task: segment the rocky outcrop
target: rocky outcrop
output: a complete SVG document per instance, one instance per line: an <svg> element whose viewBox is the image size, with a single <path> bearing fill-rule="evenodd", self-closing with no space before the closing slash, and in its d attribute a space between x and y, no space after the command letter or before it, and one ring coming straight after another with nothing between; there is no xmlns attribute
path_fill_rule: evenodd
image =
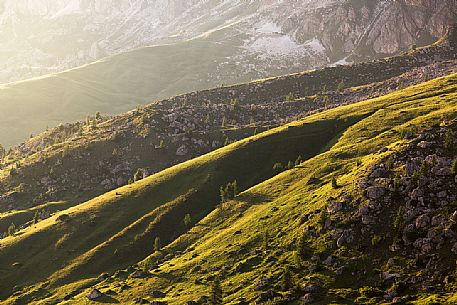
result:
<svg viewBox="0 0 457 305"><path fill-rule="evenodd" d="M388 54L394 54L415 44L430 43L444 35L448 26L454 19L455 1L413 0L390 1L386 0L338 1L334 0L316 1L300 0L274 1L212 1L204 0L180 1L144 0L122 1L115 0L103 1L71 0L58 1L42 0L35 1L7 0L0 7L0 35L2 42L12 50L1 64L0 82L9 81L56 72L83 64L103 57L143 46L191 38L234 21L238 21L237 27L249 37L239 46L241 51L230 55L228 64L242 67L241 74L257 73L256 78L274 74L286 65L296 70L322 66L352 56L352 60ZM222 83L238 82L240 77L232 76L221 79ZM256 67L249 67L253 54L257 54ZM223 71L227 62L220 62L216 71ZM231 40L233 33L228 30L223 40ZM80 23L89 25L81 28ZM35 34L34 27L40 31ZM256 12L249 16L250 11Z"/></svg>
<svg viewBox="0 0 457 305"><path fill-rule="evenodd" d="M420 289L424 291L441 284L453 276L457 254L457 212L456 208L457 196L457 121L454 120L421 132L412 139L404 149L392 154L382 162L373 166L369 174L359 185L365 185L367 189L363 203L356 214L362 227L359 243L363 245L363 240L370 240L374 246L383 239L388 249L376 249L381 253L389 253L388 265L393 268L395 255L401 255L404 259L412 261L404 270L395 274L395 281L405 284L413 290ZM392 275L385 272L384 280L392 279ZM379 172L386 173L383 178L377 178Z"/></svg>

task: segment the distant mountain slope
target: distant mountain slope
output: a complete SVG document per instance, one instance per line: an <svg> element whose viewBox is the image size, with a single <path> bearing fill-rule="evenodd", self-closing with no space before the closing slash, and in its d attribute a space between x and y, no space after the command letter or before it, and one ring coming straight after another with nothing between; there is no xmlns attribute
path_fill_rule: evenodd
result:
<svg viewBox="0 0 457 305"><path fill-rule="evenodd" d="M84 118L88 114L98 111L108 114L117 114L128 110L137 104L145 104L155 100L194 90L210 88L223 84L232 84L269 76L295 72L331 64L365 60L398 53L414 44L423 45L434 41L443 35L453 19L454 1L363 1L239 1L193 0L181 5L176 1L109 1L99 2L76 0L49 1L45 0L35 1L5 1L0 19L0 37L4 49L0 51L0 60L4 65L1 70L8 75L9 68L22 70L32 69L28 76L45 74L32 72L34 67L51 67L49 72L54 72L147 45L158 45L124 53L84 67L35 80L5 85L0 91L0 143L9 147L24 140L31 134L59 124Z"/></svg>
<svg viewBox="0 0 457 305"><path fill-rule="evenodd" d="M204 295L209 296L209 286L217 275L222 279L224 304L262 303L274 298L278 301L296 302L306 293L323 304L340 301L348 303L370 299L378 301L379 289L387 289L395 271L384 271L383 281L373 268L387 261L389 252L387 244L373 250L362 250L377 246L374 236L390 231L384 224L382 231L369 231L375 227L364 227L354 213L364 204L355 182L375 163L400 149L417 129L438 125L444 120L457 119L457 73L449 76L398 91L382 97L326 111L235 143L196 159L181 164L62 212L3 240L0 247L1 290L4 297L11 295L13 286L17 285L15 294L6 300L4 304L32 304L41 302L83 304L93 284L103 293L99 301L106 303L119 303L163 301L176 305L195 300L204 305ZM236 179L242 194L220 205L219 187ZM189 233L175 240L178 235L187 229L183 221L186 213L192 216L193 226ZM160 237L164 245L173 242L151 256L155 237ZM289 169L269 180L280 167L272 167L276 161L286 165L290 161ZM130 265L142 258L146 258L143 269ZM357 279L350 274L361 271ZM123 271L114 272L118 268L127 268ZM287 267L290 275L283 275Z"/></svg>

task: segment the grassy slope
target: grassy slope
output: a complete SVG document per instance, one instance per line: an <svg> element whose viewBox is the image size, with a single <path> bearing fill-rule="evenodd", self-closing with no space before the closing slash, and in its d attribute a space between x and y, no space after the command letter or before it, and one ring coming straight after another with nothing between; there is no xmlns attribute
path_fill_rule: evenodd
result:
<svg viewBox="0 0 457 305"><path fill-rule="evenodd" d="M168 242L172 232L166 232L172 223L154 213L168 209L164 215L181 216L188 212L202 216L216 205L218 186L236 178L244 189L254 186L243 193L233 202L215 210L200 222L187 234L180 237L165 249L165 253L184 252L163 264L146 279L126 279L131 288L122 288L124 280L117 278L99 285L103 292L111 288L116 294L104 301L128 303L140 295L148 298L148 292L155 289L165 290L170 304L180 304L208 293L209 287L204 275L191 271L196 265L200 266L210 274L221 273L227 304L242 299L253 300L257 294L252 285L263 274L278 278L285 263L292 262L291 246L303 228L298 224L301 215L320 210L331 196L337 197L341 189L333 190L328 182L337 174L339 183L347 192L355 191L354 182L367 166L389 152L379 153L380 149L387 146L395 147L401 140L400 133L411 125L426 126L437 123L443 118L454 117L457 112L457 74L436 80L379 98L314 115L294 124L295 128L282 127L242 141L204 156L164 171L138 183L104 195L67 211L73 220L65 225L57 223L54 217L14 238L6 239L0 250L0 268L5 271L1 283L32 282L48 274L52 285L34 289L15 300L20 304L31 303L32 298L50 298L46 301L57 302L74 290L76 297L68 303L85 303L77 288L89 284L84 279L122 266L145 257L150 250L154 236L161 236ZM280 157L291 160L301 153L311 157L299 166L255 186L270 175L265 172ZM308 275L299 279L301 283L318 280L332 288L357 288L358 283L349 278L342 282L334 281L334 273L329 271L327 275ZM259 259L251 250L260 249L264 230L270 235L270 250ZM314 252L325 254L328 235L311 240ZM339 289L333 289L322 302L327 303L331 300L346 303ZM250 262L242 266L243 272L233 272L238 263L251 258ZM306 182L312 177L322 179L322 184L310 185ZM23 263L19 270L13 271L11 264L16 261ZM45 264L43 257L54 257L53 264ZM49 296L49 287L62 287ZM317 223L317 213L307 224ZM154 208L164 203L168 204L159 211ZM90 217L94 218L95 226L90 228ZM63 247L53 247L59 239ZM192 202L192 207L186 209L185 202ZM325 152L312 156L326 146ZM72 281L71 286L59 286ZM72 250L78 252L73 254L64 251ZM49 248L42 247L49 242ZM123 262L116 261L118 256Z"/></svg>
<svg viewBox="0 0 457 305"><path fill-rule="evenodd" d="M196 221L208 213L219 203L219 187L233 180L238 180L240 189L248 188L274 175L272 168L276 161L286 163L290 160L294 160L300 155L306 159L316 154L338 133L365 114L357 114L347 120L316 121L312 123L291 128L283 128L231 145L199 158L173 167L136 183L111 192L65 211L72 219L64 224L56 221L57 215L21 233L17 237L5 239L0 250L0 269L7 271L1 276L1 291L8 291L15 285L30 284L37 280L42 280L65 266L69 265L64 271L53 275L55 279L77 278L88 275L87 270L94 276L104 271L126 266L146 257L152 248L153 236L160 236L164 242L170 241L185 229L180 223L186 213L190 213ZM11 269L13 262L19 262L24 265L18 270ZM166 208L166 216L161 216ZM287 145L287 151L282 150Z"/></svg>
<svg viewBox="0 0 457 305"><path fill-rule="evenodd" d="M56 74L0 86L0 142L4 145L9 146L27 138L30 134L44 130L46 126L55 126L62 123L84 119L86 115L93 114L97 111L108 114L118 114L134 108L138 105L148 103L155 99L159 99L194 90L216 87L221 81L215 78L208 79L208 74L214 71L219 63L224 61L238 50L241 37L235 37L219 42L221 32L215 32L210 35L175 44L147 47L107 58L97 62ZM244 79L237 79L245 82L249 76Z"/></svg>

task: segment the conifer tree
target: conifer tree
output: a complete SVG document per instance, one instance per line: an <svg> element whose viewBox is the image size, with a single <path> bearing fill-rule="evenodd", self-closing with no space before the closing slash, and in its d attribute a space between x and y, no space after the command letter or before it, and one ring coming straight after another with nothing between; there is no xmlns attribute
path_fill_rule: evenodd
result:
<svg viewBox="0 0 457 305"><path fill-rule="evenodd" d="M283 273L281 287L283 291L287 291L291 289L293 285L292 281L292 277L290 271L289 266L286 266Z"/></svg>
<svg viewBox="0 0 457 305"><path fill-rule="evenodd" d="M4 147L0 144L0 160L4 158L6 154L6 151Z"/></svg>
<svg viewBox="0 0 457 305"><path fill-rule="evenodd" d="M16 232L16 227L14 223L10 223L12 224L8 227L8 234L9 236L13 236Z"/></svg>
<svg viewBox="0 0 457 305"><path fill-rule="evenodd" d="M190 226L192 222L192 220L190 214L186 214L183 221L184 221L184 223L186 227L190 227Z"/></svg>
<svg viewBox="0 0 457 305"><path fill-rule="evenodd" d="M210 304L213 305L222 305L223 303L223 293L220 280L219 277L216 277L212 285L211 290Z"/></svg>
<svg viewBox="0 0 457 305"><path fill-rule="evenodd" d="M154 251L156 251L156 252L161 250L161 242L160 237L156 237L154 241Z"/></svg>

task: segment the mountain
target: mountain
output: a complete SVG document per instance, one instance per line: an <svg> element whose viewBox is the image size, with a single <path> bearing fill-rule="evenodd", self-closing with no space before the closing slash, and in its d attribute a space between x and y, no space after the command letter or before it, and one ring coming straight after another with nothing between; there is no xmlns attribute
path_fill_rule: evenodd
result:
<svg viewBox="0 0 457 305"><path fill-rule="evenodd" d="M105 303L206 304L216 277L220 278L224 304L264 303L268 302L294 304L300 302L328 304L337 302L342 304L419 301L452 302L455 298L451 276L455 267L454 243L455 173L452 161L456 156L456 73L362 102L325 111L237 142L195 159L185 162L56 214L2 240L0 249L1 289L5 304L26 304L45 303L83 304L88 299ZM220 198L219 187L227 185L226 192ZM190 222L183 222L185 215L190 215ZM274 164L286 164L291 161L286 168Z"/></svg>
<svg viewBox="0 0 457 305"><path fill-rule="evenodd" d="M89 1L75 0L47 1L2 1L0 20L1 58L4 82L57 72L74 67L78 68L29 80L2 85L0 92L0 143L9 147L46 128L81 119L92 113L118 114L143 104L193 90L205 89L224 84L231 84L339 63L356 62L396 54L415 45L428 44L442 36L453 19L454 1L333 1L251 1L214 1L204 0L186 1L184 5L175 1Z"/></svg>
<svg viewBox="0 0 457 305"><path fill-rule="evenodd" d="M435 45L409 52L396 57L348 66L340 66L257 81L249 83L189 93L154 103L115 117L92 116L88 120L64 125L47 131L12 149L0 165L0 211L7 213L0 218L0 232L5 232L12 222L20 226L30 221L36 212L45 210L49 213L62 208L75 205L107 191L127 184L137 175L145 177L174 165L207 153L232 142L326 109L378 96L434 78L456 72L456 56L454 39L445 38Z"/></svg>

